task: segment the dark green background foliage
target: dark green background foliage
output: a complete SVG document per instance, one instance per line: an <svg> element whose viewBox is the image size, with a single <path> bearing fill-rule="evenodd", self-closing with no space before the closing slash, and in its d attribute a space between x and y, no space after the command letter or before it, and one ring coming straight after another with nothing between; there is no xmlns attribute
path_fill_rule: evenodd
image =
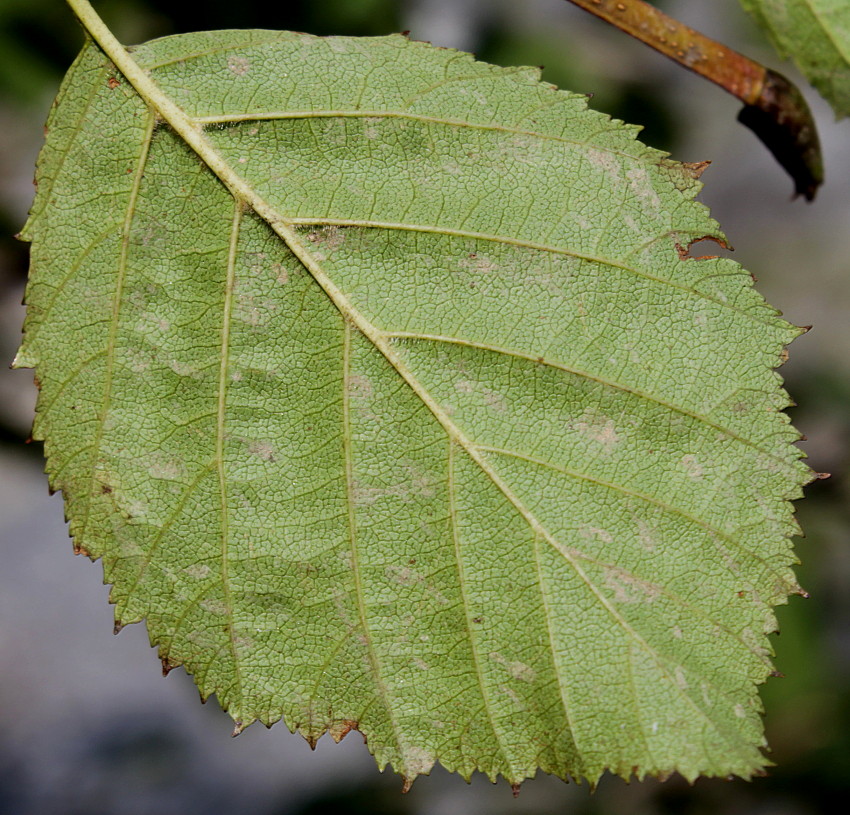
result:
<svg viewBox="0 0 850 815"><path fill-rule="evenodd" d="M30 206L32 165L41 141L41 126L59 81L81 44L81 32L61 0L0 0L0 356L0 538L4 545L0 608L4 624L0 640L0 813L206 813L240 809L260 813L596 812L687 813L826 813L829 798L846 790L850 776L850 638L848 485L845 472L850 434L850 350L847 216L850 188L850 134L809 91L824 137L828 184L813 207L788 202L790 185L749 133L733 122L737 104L558 0L417 0L314 0L269 6L258 1L106 0L95 5L120 38L128 44L175 32L234 27L280 28L322 34L381 34L412 28L412 37L462 45L486 60L502 64L543 64L545 79L576 91L594 92L593 107L645 126L643 140L685 161L714 160L703 196L737 248L736 258L760 278L759 289L795 323L815 323L815 331L795 343L783 374L796 401L793 420L810 439L806 447L813 468L834 472L832 480L814 483L798 514L808 537L798 543L800 580L813 597L778 610L783 633L775 641L777 666L787 678L768 682L763 691L775 770L755 782L701 780L691 789L679 779L630 786L605 778L597 794L544 777L527 784L516 803L505 786L476 779L471 787L439 770L401 798L395 776L379 776L356 734L337 747L324 738L315 754L282 727L249 730L236 741L228 740L229 720L213 706L198 708L191 680L179 671L163 683L138 625L113 641L99 567L69 556L58 497L47 499L39 445L25 446L32 401L28 371L5 371L18 342L27 247L12 240ZM659 3L688 22L785 71L732 0Z"/></svg>

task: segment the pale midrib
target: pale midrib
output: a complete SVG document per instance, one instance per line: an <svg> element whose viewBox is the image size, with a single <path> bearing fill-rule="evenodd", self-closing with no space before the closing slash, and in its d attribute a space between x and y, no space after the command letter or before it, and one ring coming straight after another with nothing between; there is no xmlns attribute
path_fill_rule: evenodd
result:
<svg viewBox="0 0 850 815"><path fill-rule="evenodd" d="M392 346L392 342L360 313L345 297L298 238L298 234L281 220L274 223L267 218L269 224L286 242L290 250L307 269L339 310L370 340L439 422L449 439L457 443L501 492L536 534L543 538L572 568L590 592L628 636L646 650L669 680L671 686L687 703L702 718L725 739L730 738L693 700L678 684L666 666L663 658L624 618L587 575L578 562L540 522L490 465L481 451L451 420L445 411L407 367ZM273 210L252 191L259 204L271 214Z"/></svg>
<svg viewBox="0 0 850 815"><path fill-rule="evenodd" d="M230 357L230 339L236 263L239 235L243 212L243 203L235 198L228 251L224 296L217 399L215 457L215 464L218 477L221 508L221 579L223 600L228 618L228 636L236 687L236 705L233 699L229 700L231 709L235 706L238 713L242 715L243 686L239 664L233 618L233 603L230 586L229 567L229 513L228 482L225 463L225 450L227 399ZM239 725L238 716L233 714Z"/></svg>
<svg viewBox="0 0 850 815"><path fill-rule="evenodd" d="M292 252L313 276L340 312L370 340L439 422L451 441L462 447L470 458L504 495L535 533L545 539L550 546L567 561L590 592L605 609L616 623L655 660L660 670L667 675L673 688L714 728L722 735L718 727L676 683L674 678L667 669L662 658L637 631L633 629L587 575L576 560L537 519L491 466L482 452L452 421L444 409L430 394L406 366L393 347L391 342L355 308L329 278L316 260L300 242L296 233L258 196L239 179L262 209L269 213L268 217L259 212L286 242Z"/></svg>
<svg viewBox="0 0 850 815"><path fill-rule="evenodd" d="M281 220L273 224L274 215L267 222L286 242L292 252L313 276L337 308L371 341L440 423L450 440L458 444L503 494L525 520L535 534L539 535L559 554L567 561L590 592L628 636L646 650L669 680L672 688L724 739L728 738L719 725L708 716L678 684L666 666L663 658L622 616L587 575L576 560L537 519L491 466L480 449L453 423L448 415L406 366L393 347L391 341L359 312L345 297L298 238L298 234ZM251 190L252 195L270 215L275 211Z"/></svg>
<svg viewBox="0 0 850 815"><path fill-rule="evenodd" d="M241 201L252 207L284 241L296 257L311 274L347 322L356 327L375 346L435 417L451 441L456 442L504 495L535 533L543 538L568 563L591 593L628 636L648 653L668 679L671 689L677 694L724 739L729 738L677 683L663 663L662 657L631 627L590 579L578 563L525 506L492 468L473 442L455 425L445 411L407 368L387 337L362 315L348 300L301 241L293 225L260 196L225 160L205 137L201 128L161 91L147 74L134 61L96 14L86 0L68 0L83 23L105 52L142 97L159 111L162 116L235 196L237 208Z"/></svg>
<svg viewBox="0 0 850 815"><path fill-rule="evenodd" d="M91 473L85 495L86 508L78 530L74 530L73 534L80 544L87 548L86 536L93 503L97 470L97 459L100 453L111 398L115 359L115 350L121 306L127 270L131 230L135 215L136 205L155 127L156 117L153 109L148 107L148 121L141 145L140 154L127 203L127 207L122 228L122 238L109 329L105 351L106 359L102 405L98 416L92 450Z"/></svg>
<svg viewBox="0 0 850 815"><path fill-rule="evenodd" d="M789 463L750 440L698 413L675 405L641 390L604 378L558 362L507 348L446 335L436 335L413 332L392 331L383 333L390 340L409 340L451 344L487 351L524 360L565 372L612 389L630 394L697 421L722 433L730 439L741 443L774 460L790 470Z"/></svg>
<svg viewBox="0 0 850 815"><path fill-rule="evenodd" d="M504 776L512 780L517 777L512 756L506 746L501 730L497 725L490 697L483 674L477 640L475 633L476 627L472 619L472 613L466 588L466 580L461 549L460 532L458 527L454 465L454 442L448 441L447 489L449 502L449 519L458 576L459 590L474 669L491 729L500 751L509 769L509 775Z"/></svg>
<svg viewBox="0 0 850 815"><path fill-rule="evenodd" d="M388 716L401 761L406 765L407 759L406 750L396 718L395 711L383 673L367 620L367 611L360 566L354 493L355 489L351 426L350 394L351 384L351 325L344 317L344 326L342 397L342 438L345 475L348 534L352 558L352 569L358 616L371 671L380 697Z"/></svg>

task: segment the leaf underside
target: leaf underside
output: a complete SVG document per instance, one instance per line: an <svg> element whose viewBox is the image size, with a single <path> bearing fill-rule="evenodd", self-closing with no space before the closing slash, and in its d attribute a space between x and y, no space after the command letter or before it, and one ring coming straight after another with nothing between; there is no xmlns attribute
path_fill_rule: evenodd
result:
<svg viewBox="0 0 850 815"><path fill-rule="evenodd" d="M63 491L76 548L102 562L120 625L144 619L166 665L185 665L205 696L214 693L240 726L280 719L309 739L361 730L377 760L411 779L439 762L467 778L476 769L518 783L538 770L595 781L606 768L621 775L752 775L766 764L757 685L770 674L771 609L796 590L789 539L796 529L789 502L807 479L776 371L783 346L799 333L765 304L746 273L728 259L689 259L680 248L701 235L721 236L694 195L700 186L685 167L634 140L636 130L585 108L585 99L541 83L534 69L502 69L404 38L350 39L264 31L227 31L170 37L136 48L132 55L170 99L204 127L209 153L237 172L271 218L232 193L90 43L65 79L39 164L37 198L24 236L33 241L25 340L16 364L36 367L41 389L34 436L44 439L51 485Z"/></svg>
<svg viewBox="0 0 850 815"><path fill-rule="evenodd" d="M741 4L767 34L780 56L792 58L800 70L830 104L839 118L850 115L850 5L844 0L741 0Z"/></svg>

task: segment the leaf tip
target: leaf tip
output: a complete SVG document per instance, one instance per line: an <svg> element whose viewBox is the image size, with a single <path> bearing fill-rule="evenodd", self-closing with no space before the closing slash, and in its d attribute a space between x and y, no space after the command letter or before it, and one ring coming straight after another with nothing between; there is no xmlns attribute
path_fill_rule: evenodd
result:
<svg viewBox="0 0 850 815"><path fill-rule="evenodd" d="M358 720L344 719L334 723L328 728L328 731L335 743L340 743L350 731L358 729L359 724Z"/></svg>

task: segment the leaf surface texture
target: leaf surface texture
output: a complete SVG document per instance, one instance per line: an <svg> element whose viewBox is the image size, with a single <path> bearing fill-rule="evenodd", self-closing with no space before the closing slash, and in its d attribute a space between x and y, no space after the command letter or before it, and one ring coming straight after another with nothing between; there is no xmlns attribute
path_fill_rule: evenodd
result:
<svg viewBox="0 0 850 815"><path fill-rule="evenodd" d="M361 730L377 760L411 779L439 762L466 776L477 770L518 783L538 770L595 781L601 773L750 775L765 764L757 685L767 677L774 606L796 590L789 539L796 529L789 503L807 479L776 372L782 348L798 333L765 304L746 273L727 259L692 260L676 248L720 232L693 197L699 187L686 168L634 140L636 130L586 109L585 99L543 84L533 69L502 69L404 38L348 39L264 31L229 31L167 37L133 50L139 66L204 132L204 156L192 150L92 44L84 49L63 85L39 165L37 197L25 236L33 241L25 341L16 364L36 367L41 389L35 437L44 438L52 487L63 490L76 547L102 562L121 624L144 619L166 665L181 665L243 725L280 720L310 739Z"/></svg>

